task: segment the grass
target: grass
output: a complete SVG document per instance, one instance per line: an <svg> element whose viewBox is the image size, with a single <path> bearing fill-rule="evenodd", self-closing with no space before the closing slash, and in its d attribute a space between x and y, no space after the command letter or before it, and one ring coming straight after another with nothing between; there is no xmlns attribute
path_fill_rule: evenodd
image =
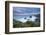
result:
<svg viewBox="0 0 46 35"><path fill-rule="evenodd" d="M17 21L13 19L13 28L17 28L28 27L40 27L40 22L38 22L28 21L24 23L23 23L19 21Z"/></svg>

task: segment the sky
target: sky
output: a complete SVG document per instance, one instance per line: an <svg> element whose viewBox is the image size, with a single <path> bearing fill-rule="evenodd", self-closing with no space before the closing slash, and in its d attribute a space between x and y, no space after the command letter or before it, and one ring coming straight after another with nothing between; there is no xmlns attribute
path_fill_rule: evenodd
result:
<svg viewBox="0 0 46 35"><path fill-rule="evenodd" d="M32 14L36 15L40 13L40 8L36 8L26 7L13 7L13 19L23 22L26 22L28 18L29 19L32 21L35 21L36 17L32 15ZM32 16L30 19L29 16ZM26 19L23 18L27 17L26 18Z"/></svg>

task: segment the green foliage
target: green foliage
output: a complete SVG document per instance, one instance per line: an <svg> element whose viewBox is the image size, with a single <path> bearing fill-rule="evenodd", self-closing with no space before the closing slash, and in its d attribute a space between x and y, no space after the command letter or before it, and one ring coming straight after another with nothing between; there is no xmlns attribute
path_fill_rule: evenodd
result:
<svg viewBox="0 0 46 35"><path fill-rule="evenodd" d="M13 19L13 28L25 27L39 27L40 26L40 22L36 22L30 21L28 20L27 22L23 23L19 21Z"/></svg>

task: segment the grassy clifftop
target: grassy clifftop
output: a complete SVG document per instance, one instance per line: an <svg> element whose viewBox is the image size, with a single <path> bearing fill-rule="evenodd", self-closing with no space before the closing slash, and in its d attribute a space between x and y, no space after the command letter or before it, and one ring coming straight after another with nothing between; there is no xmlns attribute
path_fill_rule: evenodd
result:
<svg viewBox="0 0 46 35"><path fill-rule="evenodd" d="M39 24L41 23L37 22L28 21L24 23L13 19L13 28L25 27L39 27L41 25Z"/></svg>

